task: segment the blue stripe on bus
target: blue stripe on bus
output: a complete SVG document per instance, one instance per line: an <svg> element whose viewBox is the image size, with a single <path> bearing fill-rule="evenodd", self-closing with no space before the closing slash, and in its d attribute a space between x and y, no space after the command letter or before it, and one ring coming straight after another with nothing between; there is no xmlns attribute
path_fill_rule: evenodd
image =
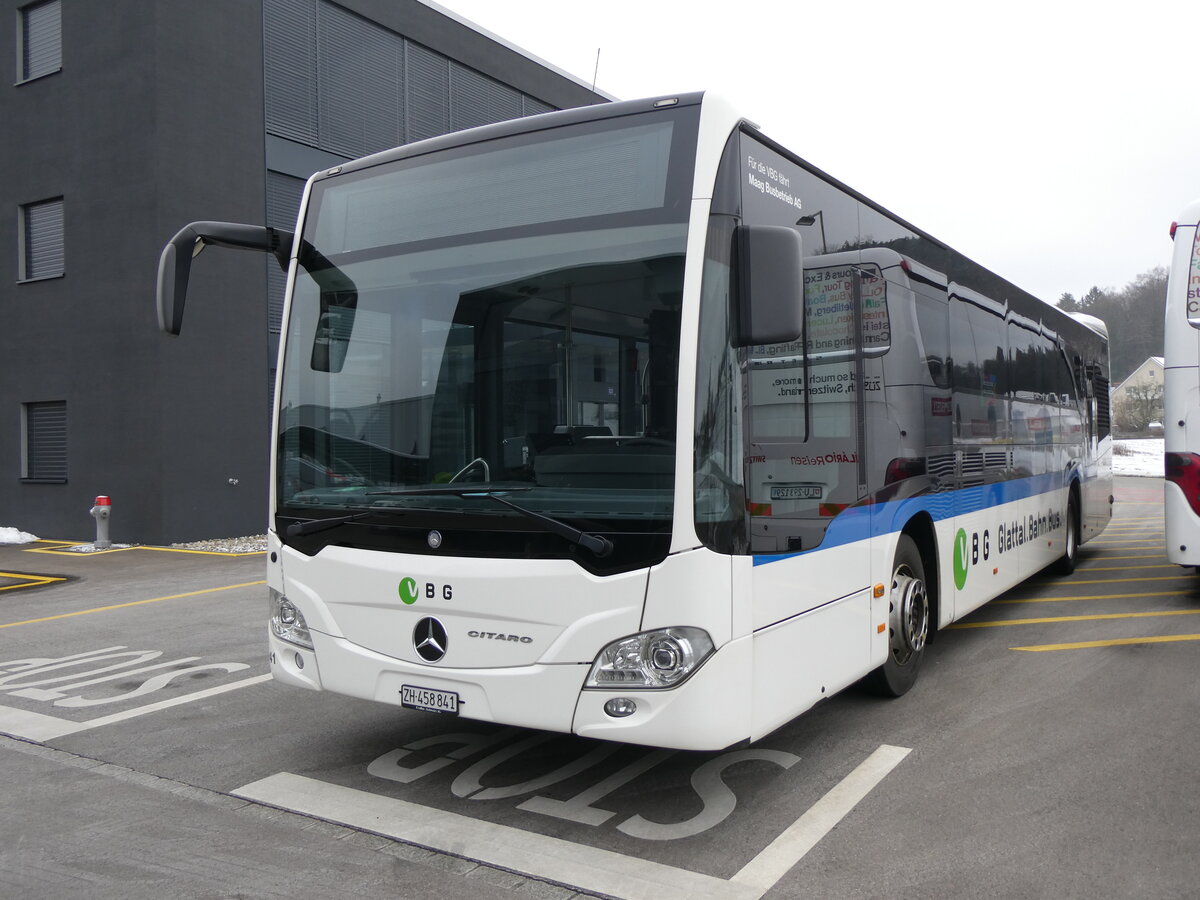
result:
<svg viewBox="0 0 1200 900"><path fill-rule="evenodd" d="M1006 481L858 507L849 508L832 520L821 544L808 550L783 553L753 555L753 565L758 566L813 553L820 550L864 540L873 535L878 536L898 531L915 515L924 511L936 522L1033 497L1067 486L1060 472Z"/></svg>

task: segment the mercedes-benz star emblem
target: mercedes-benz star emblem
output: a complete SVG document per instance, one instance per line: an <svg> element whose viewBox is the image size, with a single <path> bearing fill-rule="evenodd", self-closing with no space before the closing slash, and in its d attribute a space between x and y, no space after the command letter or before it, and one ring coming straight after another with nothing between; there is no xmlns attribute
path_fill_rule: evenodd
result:
<svg viewBox="0 0 1200 900"><path fill-rule="evenodd" d="M448 642L446 629L438 619L431 617L424 617L417 624L413 633L413 641L417 654L424 660L428 662L436 662L443 658L447 650Z"/></svg>

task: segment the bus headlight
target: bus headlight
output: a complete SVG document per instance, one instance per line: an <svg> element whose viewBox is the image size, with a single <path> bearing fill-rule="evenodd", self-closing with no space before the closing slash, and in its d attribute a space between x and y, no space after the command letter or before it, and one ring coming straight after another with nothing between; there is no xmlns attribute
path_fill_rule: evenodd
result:
<svg viewBox="0 0 1200 900"><path fill-rule="evenodd" d="M630 688L667 688L676 686L692 674L714 652L714 645L707 632L699 628L680 626L640 633L615 641L603 649L593 664L585 688L623 687Z"/></svg>
<svg viewBox="0 0 1200 900"><path fill-rule="evenodd" d="M273 634L283 640L310 649L314 649L308 627L302 614L286 597L273 589L269 589L270 601L270 627Z"/></svg>

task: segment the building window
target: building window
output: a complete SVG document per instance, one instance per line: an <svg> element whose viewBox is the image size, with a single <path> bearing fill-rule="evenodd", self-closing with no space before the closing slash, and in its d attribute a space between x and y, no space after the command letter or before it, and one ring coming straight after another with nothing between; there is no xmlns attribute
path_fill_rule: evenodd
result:
<svg viewBox="0 0 1200 900"><path fill-rule="evenodd" d="M64 215L62 197L50 200L23 205L20 212L18 227L20 245L19 262L19 280L26 281L60 277L65 272Z"/></svg>
<svg viewBox="0 0 1200 900"><path fill-rule="evenodd" d="M35 3L18 9L18 82L24 82L60 71L62 67L61 16L61 0L47 0L47 2Z"/></svg>
<svg viewBox="0 0 1200 900"><path fill-rule="evenodd" d="M47 482L65 482L67 478L67 410L65 401L22 403L22 467L21 476L24 480Z"/></svg>

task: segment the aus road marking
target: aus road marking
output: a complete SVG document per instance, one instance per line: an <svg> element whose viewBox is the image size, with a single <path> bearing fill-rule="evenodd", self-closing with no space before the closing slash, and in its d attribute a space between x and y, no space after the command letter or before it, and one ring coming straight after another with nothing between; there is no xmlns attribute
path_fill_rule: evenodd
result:
<svg viewBox="0 0 1200 900"><path fill-rule="evenodd" d="M149 696L167 687L179 678L200 673L222 672L230 674L248 669L249 664L237 662L201 663L201 657L185 657L159 662L162 650L131 650L123 646L114 646L56 658L32 657L0 662L0 695L34 701L62 709L84 709L118 703ZM42 741L113 723L267 681L272 677L268 674L216 686L84 721L77 721L20 708L0 705L0 731L18 737ZM116 693L94 688L117 680L137 678L135 687Z"/></svg>
<svg viewBox="0 0 1200 900"><path fill-rule="evenodd" d="M759 900L912 751L905 748L882 745L728 880L721 878L454 813L288 773L280 773L237 789L234 794L254 801L362 829L535 877L630 900L660 900L665 896L685 896L699 900Z"/></svg>
<svg viewBox="0 0 1200 900"><path fill-rule="evenodd" d="M538 792L588 771L622 748L622 744L602 743L556 769L518 783L484 788L483 783L489 773L561 735L540 732L531 734L514 743L492 750L521 732L512 728L489 734L455 733L420 739L381 756L368 766L368 774L409 785L438 771L489 750L493 751L458 774L449 787L455 797L477 801L492 801L535 795L517 805L517 809L597 827L605 824L617 813L596 806L601 800L674 755L675 751L649 750L618 771L564 801L542 795ZM702 803L701 811L683 822L662 823L634 814L616 825L617 830L629 836L650 841L676 840L700 834L723 822L736 809L737 799L721 777L726 768L747 761L766 761L787 770L801 760L795 754L763 748L751 748L725 753L699 765L691 775L690 786ZM403 761L426 750L443 747L457 749L413 767Z"/></svg>

